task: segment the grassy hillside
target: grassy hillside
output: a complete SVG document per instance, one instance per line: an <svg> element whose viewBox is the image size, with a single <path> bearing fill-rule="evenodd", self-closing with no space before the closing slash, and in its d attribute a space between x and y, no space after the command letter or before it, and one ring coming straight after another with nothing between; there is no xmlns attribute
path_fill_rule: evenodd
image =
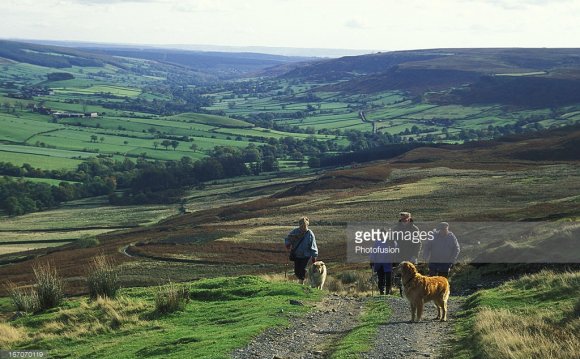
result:
<svg viewBox="0 0 580 359"><path fill-rule="evenodd" d="M181 121L191 123L196 123L209 125L214 126L241 128L253 127L253 125L246 122L234 119L228 117L212 115L191 113L183 113L178 115L173 116L166 118L169 120Z"/></svg>
<svg viewBox="0 0 580 359"><path fill-rule="evenodd" d="M580 285L580 272L557 273L544 271L536 274L525 276L492 289L479 291L468 298L465 309L456 326L456 339L453 349L449 354L456 358L576 358L580 350L577 334L580 329L580 302L578 296Z"/></svg>
<svg viewBox="0 0 580 359"><path fill-rule="evenodd" d="M290 316L298 315L308 310L308 306L289 305L289 300L314 301L320 299L320 291L289 283L271 283L256 277L232 277L205 280L178 285L188 290L191 301L186 304L184 310L171 314L164 315L155 311L156 288L135 288L122 290L117 300L99 299L92 301L86 298L70 298L58 309L22 317L8 324L0 323L0 344L2 348L50 350L51 356L65 357L72 356L108 358L132 358L142 356L172 358L194 357L199 358L228 358L231 351L248 343L252 337L268 328L287 324ZM11 309L6 299L2 299L1 310Z"/></svg>

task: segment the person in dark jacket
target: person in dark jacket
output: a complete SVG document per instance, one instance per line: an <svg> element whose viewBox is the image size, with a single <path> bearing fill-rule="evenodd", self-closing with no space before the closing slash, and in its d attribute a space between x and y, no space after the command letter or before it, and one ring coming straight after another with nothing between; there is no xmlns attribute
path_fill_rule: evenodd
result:
<svg viewBox="0 0 580 359"><path fill-rule="evenodd" d="M318 254L318 250L314 233L308 228L309 224L309 220L306 216L299 219L299 227L291 231L285 239L285 246L288 252L295 251L296 259L294 262L294 270L295 274L298 279L300 284L304 284L304 280L306 275L306 267L310 259L312 259L312 264L316 262Z"/></svg>
<svg viewBox="0 0 580 359"><path fill-rule="evenodd" d="M374 247L377 251L373 252L370 257L371 262L370 266L373 271L377 273L378 284L379 293L382 295L387 294L391 294L392 284L392 255L390 255L389 249L392 244L388 242L383 242L377 241Z"/></svg>
<svg viewBox="0 0 580 359"><path fill-rule="evenodd" d="M441 276L448 277L450 269L456 261L460 251L460 247L456 237L449 229L449 224L446 222L440 222L437 226L433 240L426 243L423 254L424 260L429 263L429 276Z"/></svg>

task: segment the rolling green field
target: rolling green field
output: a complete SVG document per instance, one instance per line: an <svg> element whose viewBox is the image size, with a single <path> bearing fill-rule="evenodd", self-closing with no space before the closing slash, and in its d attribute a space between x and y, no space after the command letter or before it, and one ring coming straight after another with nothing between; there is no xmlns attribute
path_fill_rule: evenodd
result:
<svg viewBox="0 0 580 359"><path fill-rule="evenodd" d="M73 356L111 358L157 357L172 358L194 357L199 358L228 358L233 350L244 346L255 336L268 328L284 326L289 323L288 318L304 314L310 307L289 304L290 299L313 303L321 299L321 292L298 284L267 282L259 277L240 277L208 279L179 285L188 289L191 298L182 311L163 315L155 311L155 300L156 288L138 288L122 289L118 300L98 299L92 302L86 298L70 298L57 310L50 310L43 313L23 317L9 324L1 324L0 330L4 333L14 327L21 336L14 337L4 336L0 341L2 345L10 345L10 349L36 349L49 350L51 355L60 357ZM0 309L11 309L4 297L0 304Z"/></svg>
<svg viewBox="0 0 580 359"><path fill-rule="evenodd" d="M66 95L75 94L89 95L100 94L109 94L122 97L136 97L141 94L141 90L133 88L117 86L105 85L94 85L84 88L54 88L54 92L57 94L68 94Z"/></svg>
<svg viewBox="0 0 580 359"><path fill-rule="evenodd" d="M54 157L42 154L20 153L2 150L2 146L0 146L0 162L9 162L16 165L21 165L27 163L36 168L40 168L48 170L65 169L74 169L83 162L82 160L59 157Z"/></svg>
<svg viewBox="0 0 580 359"><path fill-rule="evenodd" d="M130 100L166 100L172 97L165 92L152 90L149 86L161 86L168 77L162 70L151 71L147 75L139 75L110 64L99 67L77 67L55 69L20 63L4 63L0 75L0 81L16 84L11 88L0 88L0 144L0 160L9 161L17 165L27 163L46 169L71 168L78 164L77 159L100 155L135 158L141 156L151 160L178 160L185 155L199 160L216 146L246 147L250 142L265 143L271 138L279 139L287 136L302 139L312 136L322 141L332 141L342 145L349 145L343 132L351 130L371 132L373 120L378 130L407 139L427 134L436 140L446 142L447 134L456 135L465 130L486 129L490 126L508 126L523 120L528 121L527 128L537 123L545 127L564 125L580 121L580 106L569 106L558 108L518 109L492 105L480 106L438 105L419 100L402 91L386 91L372 94L342 93L318 89L328 83L275 79L266 79L236 91L216 85L215 90L208 89L202 94L212 100L212 104L203 110L219 111L220 115L188 112L165 116L135 111L114 110L106 107L105 103L117 103ZM100 113L98 118L63 118L54 121L51 116L32 112L26 106L34 104L61 111ZM51 92L29 99L16 99L5 96L20 85L47 86ZM259 115L266 115L282 126L295 126L304 133L300 133L261 128L242 119L254 119ZM151 64L144 60L123 58L125 65L147 70L152 70ZM58 81L47 81L47 74L61 72L73 75L74 79ZM168 137L179 141L177 148L164 148L158 144ZM324 131L338 131L342 133L328 135ZM363 121L359 114L362 110L368 122ZM409 134L411 127L416 132ZM91 136L97 136L96 142Z"/></svg>

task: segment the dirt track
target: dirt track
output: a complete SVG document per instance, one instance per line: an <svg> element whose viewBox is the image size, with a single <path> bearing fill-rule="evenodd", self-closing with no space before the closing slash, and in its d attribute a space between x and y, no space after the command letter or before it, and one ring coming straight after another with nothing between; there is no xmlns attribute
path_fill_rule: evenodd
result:
<svg viewBox="0 0 580 359"><path fill-rule="evenodd" d="M274 329L268 330L256 338L247 346L234 352L232 358L242 359L249 358L278 358L282 359L313 358L328 358L329 345L334 341L347 334L357 323L357 319L361 312L364 304L364 299L334 295L329 295L308 314L304 317L292 319L290 326L284 329Z"/></svg>
<svg viewBox="0 0 580 359"><path fill-rule="evenodd" d="M454 317L460 305L460 300L453 297L448 302L449 311L447 323L433 320L437 315L435 307L432 303L427 302L421 323L410 323L411 314L407 300L397 296L387 296L386 299L392 310L392 314L387 323L379 326L374 348L368 353L363 354L361 358L437 358L444 347L446 340L451 333Z"/></svg>
<svg viewBox="0 0 580 359"><path fill-rule="evenodd" d="M436 315L434 307L431 303L426 305L424 317L420 323L409 323L410 311L407 301L397 296L388 296L380 298L356 298L334 295L330 295L304 317L292 319L291 324L286 328L269 330L255 338L249 345L232 353L232 357L237 359L254 358L302 359L307 358L330 358L332 345L356 326L366 300L386 300L392 308L392 315L385 324L379 326L376 337L367 339L375 344L369 353L361 353L359 358L436 358L443 348L441 343L446 341L451 331L454 315L461 301L452 298L449 303L450 314L448 323L431 320Z"/></svg>

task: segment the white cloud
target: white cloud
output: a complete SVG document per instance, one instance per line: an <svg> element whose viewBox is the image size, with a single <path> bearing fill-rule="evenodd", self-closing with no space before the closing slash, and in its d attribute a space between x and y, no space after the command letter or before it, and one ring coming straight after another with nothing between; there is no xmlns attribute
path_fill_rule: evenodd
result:
<svg viewBox="0 0 580 359"><path fill-rule="evenodd" d="M220 45L343 48L383 50L446 47L477 47L500 46L537 47L579 47L580 29L576 24L580 14L580 0L433 0L357 0L356 5L350 0L141 0L1 0L0 38L24 38L150 44L211 44Z"/></svg>
<svg viewBox="0 0 580 359"><path fill-rule="evenodd" d="M344 24L347 28L356 29L364 29L368 27L364 22L359 19L353 18L351 19L350 19Z"/></svg>
<svg viewBox="0 0 580 359"><path fill-rule="evenodd" d="M523 10L532 6L547 6L552 5L556 3L561 3L570 2L574 0L475 0L476 2L487 3L508 10ZM475 1L473 0L463 0L466 1Z"/></svg>
<svg viewBox="0 0 580 359"><path fill-rule="evenodd" d="M82 5L105 5L118 4L139 3L146 3L163 2L167 2L164 0L64 0L65 2L74 3Z"/></svg>

